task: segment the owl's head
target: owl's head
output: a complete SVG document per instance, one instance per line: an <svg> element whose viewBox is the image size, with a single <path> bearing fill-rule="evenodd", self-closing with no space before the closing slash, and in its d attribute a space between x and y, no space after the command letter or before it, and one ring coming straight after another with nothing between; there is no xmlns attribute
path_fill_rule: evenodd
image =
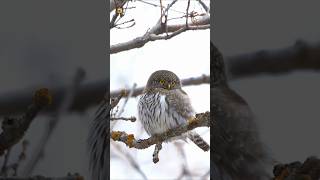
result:
<svg viewBox="0 0 320 180"><path fill-rule="evenodd" d="M151 74L151 75L148 80L146 87L147 89L158 88L167 89L165 90L179 89L181 88L181 84L180 80L177 75L170 71L166 70L158 70Z"/></svg>

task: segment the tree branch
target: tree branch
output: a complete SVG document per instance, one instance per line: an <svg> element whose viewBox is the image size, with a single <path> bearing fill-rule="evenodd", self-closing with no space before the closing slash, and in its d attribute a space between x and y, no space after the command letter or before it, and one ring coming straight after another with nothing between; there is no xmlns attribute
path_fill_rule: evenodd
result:
<svg viewBox="0 0 320 180"><path fill-rule="evenodd" d="M72 111L77 111L81 112L94 105L97 105L101 100L101 99L107 90L107 84L108 80L107 79L103 80L80 85L75 95L74 102L73 100L71 107L67 110ZM15 91L7 93L0 94L0 116L5 116L22 113L29 104L30 102L30 94L34 93L34 88L30 88L22 91ZM51 106L43 110L43 112L50 112L55 111L58 109L67 93L66 87L57 87L51 89L52 96L54 97L54 101L53 101Z"/></svg>
<svg viewBox="0 0 320 180"><path fill-rule="evenodd" d="M245 54L232 57L226 58L226 63L230 74L230 79L235 79L242 78L264 74L269 74L278 75L282 73L287 73L291 72L295 70L320 70L320 43L310 44L300 40L298 40L294 45L289 47L277 50L271 51L260 51L253 53L249 54Z"/></svg>
<svg viewBox="0 0 320 180"><path fill-rule="evenodd" d="M197 0L199 3L207 13L210 13L210 8L201 0Z"/></svg>
<svg viewBox="0 0 320 180"><path fill-rule="evenodd" d="M110 7L109 12L111 13L115 8L120 6L121 7L128 1L130 0L110 0Z"/></svg>
<svg viewBox="0 0 320 180"><path fill-rule="evenodd" d="M132 156L128 151L121 149L122 148L118 145L120 144L113 143L113 146L122 154L126 157L126 159L135 170L141 175L144 180L148 180L147 176L145 174L142 170L135 158L133 157Z"/></svg>
<svg viewBox="0 0 320 180"><path fill-rule="evenodd" d="M3 131L0 135L0 156L2 156L5 150L12 147L14 145L20 141L29 127L31 123L39 112L46 106L50 104L51 104L52 98L48 90L44 88L37 91L36 92L33 98L33 101L23 116L18 118L5 118L5 119L2 123L2 127Z"/></svg>
<svg viewBox="0 0 320 180"><path fill-rule="evenodd" d="M125 143L129 148L144 149L149 147L155 144L160 144L163 142L168 140L173 137L179 136L186 132L196 128L199 127L210 127L211 124L212 126L212 122L210 122L210 112L207 112L203 113L197 114L195 118L189 121L187 125L180 126L172 129L166 132L156 135L149 137L151 138L137 140L135 139L133 134L127 134L126 132L120 131L112 131L111 134L111 138L115 141L119 141Z"/></svg>
<svg viewBox="0 0 320 180"><path fill-rule="evenodd" d="M320 43L310 44L298 40L295 45L283 49L271 51L263 51L228 57L225 58L229 74L229 80L239 79L264 74L269 74L278 75L282 73L287 73L298 70L320 70ZM78 91L75 96L74 101L68 111L83 111L91 106L96 105L101 101L101 98L107 90L107 79L89 83L80 86ZM27 89L29 90L12 92L0 95L0 116L16 114L24 112L25 107L29 105L30 94L34 90L30 89ZM43 112L54 111L59 107L59 105L65 95L65 87L57 87L52 89L52 93L55 98L55 100L52 105ZM144 87L138 87L133 94L133 98L137 96L143 91ZM120 90L116 91L112 91L110 95L112 97L117 96L120 92ZM185 86L194 84L183 83ZM202 83L198 83L193 85L198 85Z"/></svg>
<svg viewBox="0 0 320 180"><path fill-rule="evenodd" d="M147 42L158 40L169 39L179 34L188 30L198 30L209 29L210 27L210 16L211 15L207 14L197 21L189 24L163 25L162 21L162 17L160 17L160 18L156 24L148 31L142 36L136 38L127 42L111 45L110 50L110 54L112 54L132 49L137 48L143 47ZM165 8L164 14L166 14L173 4L177 2L177 0L173 0L171 4L170 3L166 9ZM167 38L161 37L156 36L165 33L169 33L169 32L174 34ZM188 15L185 17L188 18Z"/></svg>
<svg viewBox="0 0 320 180"><path fill-rule="evenodd" d="M61 115L66 113L68 110L73 101L74 101L75 95L81 82L84 80L85 76L85 72L82 68L78 68L75 74L71 84L66 90L66 94L59 108L58 109L49 120L46 125L44 133L41 137L40 141L39 142L33 151L29 160L26 164L27 164L21 174L25 176L30 176L33 171L35 167L43 156L45 148L57 126L57 125L60 121L60 117Z"/></svg>
<svg viewBox="0 0 320 180"><path fill-rule="evenodd" d="M111 117L110 120L112 121L117 120L121 120L135 122L136 120L136 118L132 116L132 117L127 118L123 117Z"/></svg>

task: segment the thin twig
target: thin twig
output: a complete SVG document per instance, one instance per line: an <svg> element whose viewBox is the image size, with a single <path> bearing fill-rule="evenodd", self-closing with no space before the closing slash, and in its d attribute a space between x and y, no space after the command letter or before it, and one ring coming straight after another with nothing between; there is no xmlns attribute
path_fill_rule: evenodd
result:
<svg viewBox="0 0 320 180"><path fill-rule="evenodd" d="M27 140L24 140L22 143L22 150L20 154L19 155L17 162L14 163L10 165L9 164L7 169L9 169L7 170L12 169L13 171L13 176L17 176L18 174L18 170L21 163L26 159L26 155L27 147L29 143Z"/></svg>
<svg viewBox="0 0 320 180"><path fill-rule="evenodd" d="M110 26L109 28L111 29L117 26L116 21L119 16L121 16L117 11L118 8L122 8L123 10L123 6L130 0L112 0L114 1L113 5L114 3L114 9L116 9L116 11L111 20L109 26Z"/></svg>
<svg viewBox="0 0 320 180"><path fill-rule="evenodd" d="M186 11L186 25L185 26L187 30L188 28L188 20L189 10L190 4L190 0L188 0Z"/></svg>
<svg viewBox="0 0 320 180"><path fill-rule="evenodd" d="M117 96L117 103L116 103L117 105L122 97L126 97L126 98L120 109L121 110L118 110L116 114L114 114L112 113L113 109L115 106L111 109L111 116L112 114L111 118L116 118L121 116L121 115L124 111L125 106L126 106L129 99L130 98L132 97L133 93L134 92L136 87L136 83L134 83L130 91L129 92L130 93L123 93ZM110 125L110 129L112 130L113 129L117 122L116 120L115 122ZM124 90L124 92L128 92L127 91Z"/></svg>
<svg viewBox="0 0 320 180"><path fill-rule="evenodd" d="M7 173L8 167L7 168L8 161L10 156L11 148L8 148L5 155L3 164L1 170L1 174L0 172L1 176L7 177Z"/></svg>
<svg viewBox="0 0 320 180"><path fill-rule="evenodd" d="M145 174L141 169L139 165L129 152L123 150L119 145L120 144L113 143L112 144L118 151L119 152L126 157L126 159L135 170L141 175L144 180L148 180L147 176Z"/></svg>
<svg viewBox="0 0 320 180"><path fill-rule="evenodd" d="M147 4L152 6L157 7L165 8L166 7L162 6L152 3L149 2L151 1L147 2L149 1L140 0L136 0L136 1ZM185 12L179 11L172 8L170 8L170 11L173 11L178 13L185 14Z"/></svg>
<svg viewBox="0 0 320 180"><path fill-rule="evenodd" d="M138 84L134 83L128 94L128 96L126 96L125 100L122 105L118 113L117 112L117 117L120 117L124 111L125 108L128 102L128 101L132 96L134 91L135 91L137 85Z"/></svg>
<svg viewBox="0 0 320 180"><path fill-rule="evenodd" d="M178 180L182 180L184 178L182 177L190 176L191 174L191 173L188 167L186 155L184 150L182 146L183 146L183 144L178 142L175 142L174 144L177 150L179 155L181 156L182 161L181 165L182 163L182 168L180 176L176 179Z"/></svg>
<svg viewBox="0 0 320 180"><path fill-rule="evenodd" d="M121 120L135 122L136 120L136 118L134 117L124 118L126 117L113 117L109 119L112 121L117 120Z"/></svg>
<svg viewBox="0 0 320 180"><path fill-rule="evenodd" d="M120 23L116 24L115 27L115 28L119 29L123 29L133 27L135 24L135 20L133 19ZM125 27L120 27L118 26L123 25L128 23L132 22L134 22L132 24Z"/></svg>
<svg viewBox="0 0 320 180"><path fill-rule="evenodd" d="M210 9L202 0L198 0L198 1L205 11L205 12L210 13Z"/></svg>

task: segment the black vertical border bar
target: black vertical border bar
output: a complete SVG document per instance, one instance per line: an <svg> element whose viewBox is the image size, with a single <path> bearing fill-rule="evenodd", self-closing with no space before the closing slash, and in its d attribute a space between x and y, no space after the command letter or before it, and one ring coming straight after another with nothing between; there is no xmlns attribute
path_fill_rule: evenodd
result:
<svg viewBox="0 0 320 180"><path fill-rule="evenodd" d="M106 62L107 68L106 66L107 76L107 88L106 97L108 104L110 101L110 62L110 22L110 10L109 12L110 6L110 0L102 0L105 1L106 6L105 15L105 22L104 20L105 25L106 45L105 44L106 54ZM110 138L108 138L106 139L108 146L109 144L109 148L107 148L107 149L109 156L108 155L109 159L107 163L108 173L109 180L110 178ZM110 123L108 123L108 130L106 131L110 132ZM108 122L110 122L110 119L108 119ZM107 117L110 118L110 115Z"/></svg>
<svg viewBox="0 0 320 180"><path fill-rule="evenodd" d="M214 34L214 19L215 15L214 12L215 12L214 8L214 4L215 0L212 0L210 3L210 42L207 43L209 43L213 42ZM210 179L212 179L213 175L213 165L214 167L213 160L213 152L214 148L213 135L213 131L211 127L210 128ZM211 59L212 53L211 44L210 47L210 118L212 121L213 117L213 107L211 101L211 88L213 88L211 81L212 79L211 74L212 66ZM211 122L210 124L212 124Z"/></svg>

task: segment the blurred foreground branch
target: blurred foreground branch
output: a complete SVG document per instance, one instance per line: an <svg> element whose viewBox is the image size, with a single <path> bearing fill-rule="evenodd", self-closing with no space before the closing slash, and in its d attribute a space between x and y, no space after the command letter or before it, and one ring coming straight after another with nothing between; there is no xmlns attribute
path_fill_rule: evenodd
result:
<svg viewBox="0 0 320 180"><path fill-rule="evenodd" d="M39 112L41 110L46 106L52 102L52 97L47 89L44 88L37 91L36 92L33 98L32 104L28 107L27 111L21 117L17 118L11 118L6 117L4 121L2 123L2 127L3 131L0 135L0 156L2 156L4 152L4 151L10 148L21 140L33 120Z"/></svg>
<svg viewBox="0 0 320 180"><path fill-rule="evenodd" d="M298 161L287 164L279 164L275 166L273 171L274 177L275 175L274 180L319 180L320 178L320 159L312 156L306 159L305 162L302 163Z"/></svg>
<svg viewBox="0 0 320 180"><path fill-rule="evenodd" d="M61 120L61 116L67 112L75 97L75 95L82 81L84 80L85 76L85 72L82 68L78 68L71 82L69 87L67 87L66 92L66 94L60 106L50 119L47 122L45 128L44 134L42 134L41 138L37 145L34 149L32 153L30 158L26 164L25 168L22 172L21 174L25 176L30 176L38 163L45 153L45 148L50 139L58 124Z"/></svg>

